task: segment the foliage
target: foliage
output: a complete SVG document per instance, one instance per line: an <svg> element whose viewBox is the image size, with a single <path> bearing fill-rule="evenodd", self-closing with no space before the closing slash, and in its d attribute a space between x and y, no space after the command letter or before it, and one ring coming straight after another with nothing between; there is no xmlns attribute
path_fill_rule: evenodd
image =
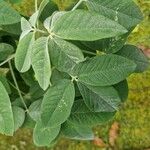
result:
<svg viewBox="0 0 150 150"><path fill-rule="evenodd" d="M130 33L134 28L142 19L141 13L136 5L131 1L120 1L114 0L114 3L110 2L109 10L107 4L101 1L80 1L75 5L71 11L59 11L56 3L44 0L38 5L36 2L35 11L29 18L20 17L19 13L15 11L2 0L0 4L6 6L0 12L3 17L0 23L1 29L2 53L4 50L4 43L10 44L15 48L17 47L15 55L15 64L11 61L14 57L13 51L8 49L7 57L0 65L3 67L10 67L10 73L7 74L7 79L11 86L12 94L8 94L6 91L9 85L0 80L1 85L2 97L5 97L10 102L6 104L1 97L1 103L8 109L7 113L1 112L2 117L10 121L2 124L1 133L12 135L12 127L14 126L13 132L17 130L20 126L34 128L33 138L34 142L37 146L49 146L54 143L59 137L63 135L72 139L83 139L81 140L93 139L92 127L96 125L102 124L113 118L115 114L127 96L128 92L126 78L134 72L142 72L148 67L148 60L140 50L134 46L130 45L124 45L127 38ZM21 33L11 31L12 25L16 31L21 24ZM54 12L47 13L50 7L55 8ZM80 129L88 127L82 134L79 133ZM83 2L82 9L76 9ZM10 41L3 41L7 37ZM11 15L15 16L13 21ZM15 85L11 84L13 79ZM106 53L101 56L101 52ZM4 124L9 124L9 128ZM125 88L126 92L122 93ZM9 106L11 101L12 107ZM18 117L18 111L20 112ZM9 11L9 13L4 12Z"/></svg>

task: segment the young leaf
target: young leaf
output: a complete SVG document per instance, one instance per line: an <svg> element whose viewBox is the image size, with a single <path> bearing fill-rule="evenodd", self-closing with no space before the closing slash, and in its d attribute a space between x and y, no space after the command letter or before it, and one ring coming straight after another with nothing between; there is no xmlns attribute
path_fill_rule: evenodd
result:
<svg viewBox="0 0 150 150"><path fill-rule="evenodd" d="M21 17L18 12L11 8L8 3L2 0L0 0L0 25L7 25L16 23L20 22Z"/></svg>
<svg viewBox="0 0 150 150"><path fill-rule="evenodd" d="M74 101L75 93L74 86L72 82L69 80L65 79L58 82L58 83L50 87L44 97L43 102L42 100L41 111L41 119L44 124L50 127L58 126L59 125L66 121L69 116L70 115L72 106Z"/></svg>
<svg viewBox="0 0 150 150"><path fill-rule="evenodd" d="M51 71L51 66L49 54L48 49L48 38L46 37L41 37L35 41L33 45L32 54L32 66L35 73L35 76L38 81L39 84L43 90L46 90L48 87L50 83Z"/></svg>
<svg viewBox="0 0 150 150"><path fill-rule="evenodd" d="M33 44L35 40L34 38L34 34L32 31L31 33L27 34L24 38L20 40L16 51L15 60L15 65L18 71L23 72L25 72L29 70L31 66L31 53Z"/></svg>
<svg viewBox="0 0 150 150"><path fill-rule="evenodd" d="M35 129L34 127L33 137L34 143L38 146L49 146L54 139L56 138L59 133L60 129L61 126L59 125L60 126L48 127L44 126L42 121L40 119L36 124Z"/></svg>
<svg viewBox="0 0 150 150"><path fill-rule="evenodd" d="M29 22L32 26L32 27L36 27L37 19L38 21L39 11L37 11L30 17Z"/></svg>
<svg viewBox="0 0 150 150"><path fill-rule="evenodd" d="M87 0L87 5L89 9L89 10L94 11L117 22L126 28L129 29L132 27L136 26L142 19L142 14L140 10L136 4L131 0L105 0L107 1L101 0Z"/></svg>
<svg viewBox="0 0 150 150"><path fill-rule="evenodd" d="M86 126L90 127L105 123L106 122L107 122L114 117L115 113L116 112L94 112L90 111L86 105L85 104L83 100L78 100L74 102L74 103L70 117L68 118L68 122L69 121L73 124L79 126Z"/></svg>
<svg viewBox="0 0 150 150"><path fill-rule="evenodd" d="M72 70L73 67L80 62L84 61L84 57L82 51L77 47L69 42L66 41L61 39L56 39L56 38L54 39L49 41L49 49L51 57L52 63L59 71L68 72L71 70Z"/></svg>
<svg viewBox="0 0 150 150"><path fill-rule="evenodd" d="M78 78L78 81L80 81L86 84L92 85L95 86L107 86L118 83L119 82L123 80L131 74L135 70L136 66L136 64L130 60L127 59L116 55L111 54L107 55L97 56L90 59L75 66L75 67L72 72L72 76L74 76Z"/></svg>
<svg viewBox="0 0 150 150"><path fill-rule="evenodd" d="M78 85L81 95L82 93L83 99L85 103L91 111L98 112L112 112L117 111L121 102L120 98L117 91L116 91L114 87L110 86L106 87L97 87L86 85L83 84L79 82Z"/></svg>
<svg viewBox="0 0 150 150"><path fill-rule="evenodd" d="M55 22L64 14L67 12L63 11L57 11L59 12L54 12L50 17L46 18L46 20L44 22L44 26L49 32L53 26L54 27Z"/></svg>
<svg viewBox="0 0 150 150"><path fill-rule="evenodd" d="M27 21L23 16L21 19L21 30L23 31L27 31L27 30L31 31L32 29L32 27L29 21Z"/></svg>
<svg viewBox="0 0 150 150"><path fill-rule="evenodd" d="M25 112L22 108L17 106L13 106L12 108L14 119L14 131L18 130L23 124L25 119Z"/></svg>
<svg viewBox="0 0 150 150"><path fill-rule="evenodd" d="M70 123L72 122L66 121L63 125L62 123L62 128L61 130L63 135L68 138L70 139L81 140L92 140L94 139L94 135L92 129L88 127L84 126L80 126Z"/></svg>
<svg viewBox="0 0 150 150"><path fill-rule="evenodd" d="M21 40L32 31L32 27L29 21L27 21L23 16L21 19L21 28L22 32L20 36L20 40Z"/></svg>
<svg viewBox="0 0 150 150"><path fill-rule="evenodd" d="M54 12L54 14L52 16L51 24L51 28L53 28L56 22L66 13L68 12L64 11L57 11L59 12Z"/></svg>
<svg viewBox="0 0 150 150"><path fill-rule="evenodd" d="M2 83L1 82L0 80L0 133L7 135L8 135L12 136L14 131L14 125L13 114L11 106L11 103L8 95L7 92L4 87Z"/></svg>
<svg viewBox="0 0 150 150"><path fill-rule="evenodd" d="M128 96L128 92L129 92L127 80L124 80L118 83L119 84L114 85L114 88L117 90L122 102L126 102L124 101L127 100Z"/></svg>
<svg viewBox="0 0 150 150"><path fill-rule="evenodd" d="M6 43L0 43L0 61L3 61L8 58L8 56L12 54L14 52L14 48L10 45Z"/></svg>
<svg viewBox="0 0 150 150"><path fill-rule="evenodd" d="M55 22L54 27L53 29L52 27L52 32L61 38L71 40L94 41L95 40L121 35L127 32L127 30L123 27L114 21L111 20L94 12L91 12L83 10L76 10L74 11L73 11L66 13Z"/></svg>
<svg viewBox="0 0 150 150"><path fill-rule="evenodd" d="M120 55L133 61L137 66L135 72L143 72L148 68L149 64L149 63L148 59L140 49L135 46L131 45L125 45L121 50L116 53L118 55Z"/></svg>
<svg viewBox="0 0 150 150"><path fill-rule="evenodd" d="M41 110L41 106L42 100L36 100L38 101L34 101L29 107L29 114L31 118L35 121L38 121L40 118Z"/></svg>

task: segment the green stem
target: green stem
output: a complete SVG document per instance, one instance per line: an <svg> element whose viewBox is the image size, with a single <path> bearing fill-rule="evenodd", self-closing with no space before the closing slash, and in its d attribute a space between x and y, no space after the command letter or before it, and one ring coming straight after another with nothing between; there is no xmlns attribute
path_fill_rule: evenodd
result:
<svg viewBox="0 0 150 150"><path fill-rule="evenodd" d="M35 13L38 9L38 5L37 0L35 0Z"/></svg>
<svg viewBox="0 0 150 150"><path fill-rule="evenodd" d="M13 79L16 87L21 100L23 105L24 105L24 106L26 110L27 113L28 111L28 109L25 103L19 88L15 75L11 64L11 61L8 61L11 73Z"/></svg>
<svg viewBox="0 0 150 150"><path fill-rule="evenodd" d="M82 50L84 53L96 56L96 53L91 52L84 50Z"/></svg>
<svg viewBox="0 0 150 150"><path fill-rule="evenodd" d="M15 57L15 54L14 54L12 55L6 59L6 60L1 63L0 64L1 67L3 65Z"/></svg>
<svg viewBox="0 0 150 150"><path fill-rule="evenodd" d="M72 9L72 11L76 10L79 6L79 4L80 6L82 2L87 1L85 0L79 0L79 1Z"/></svg>
<svg viewBox="0 0 150 150"><path fill-rule="evenodd" d="M39 32L45 34L48 32L38 29L35 29L35 32Z"/></svg>
<svg viewBox="0 0 150 150"><path fill-rule="evenodd" d="M11 86L15 89L17 90L16 86L9 81L8 81ZM20 92L24 95L26 95L26 93L24 93L24 92L20 90Z"/></svg>

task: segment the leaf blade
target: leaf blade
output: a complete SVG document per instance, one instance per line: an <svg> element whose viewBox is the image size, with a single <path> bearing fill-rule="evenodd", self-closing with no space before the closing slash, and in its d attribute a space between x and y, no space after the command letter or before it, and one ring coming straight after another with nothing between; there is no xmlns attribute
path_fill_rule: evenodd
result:
<svg viewBox="0 0 150 150"><path fill-rule="evenodd" d="M21 17L18 12L11 8L8 4L9 3L4 2L6 1L1 0L0 3L0 25L7 25L16 23L20 22Z"/></svg>
<svg viewBox="0 0 150 150"><path fill-rule="evenodd" d="M39 84L43 90L46 90L48 87L50 83L51 71L51 66L49 54L48 49L48 38L46 37L42 37L38 39L34 42L33 46L32 55L32 66L35 73L35 76L38 81Z"/></svg>
<svg viewBox="0 0 150 150"><path fill-rule="evenodd" d="M113 118L115 114L115 112L94 112L90 111L86 105L85 104L83 100L79 100L75 101L70 117L69 116L68 121L72 123L73 124L80 126L92 127L98 125L102 124L107 122Z"/></svg>
<svg viewBox="0 0 150 150"><path fill-rule="evenodd" d="M92 111L97 112L113 112L118 110L121 103L120 97L119 96L116 90L112 86L106 87L98 87L86 85L79 82L78 81L78 86L81 94L82 94L83 99L88 108Z"/></svg>
<svg viewBox="0 0 150 150"><path fill-rule="evenodd" d="M105 1L101 0L94 1L96 0L87 0L87 5L89 9L89 10L97 12L109 18L118 22L123 26L128 29L130 29L138 24L142 19L142 14L140 10L133 1L129 0L123 1L125 0L119 0L121 1L115 0L109 0Z"/></svg>
<svg viewBox="0 0 150 150"><path fill-rule="evenodd" d="M105 38L112 37L126 33L127 31L126 29L117 23L105 17L93 12L90 12L82 10L76 10L74 11L73 11L66 13L57 20L54 25L54 28L52 28L52 32L61 38L69 40L77 40L88 41L92 41ZM81 21L82 19L82 23Z"/></svg>
<svg viewBox="0 0 150 150"><path fill-rule="evenodd" d="M73 103L75 95L74 85L73 84L70 80L65 79L58 82L58 83L51 87L49 89L45 95L41 106L41 118L44 124L52 127L53 126L57 126L61 124L66 121L69 116L71 112L71 110Z"/></svg>
<svg viewBox="0 0 150 150"><path fill-rule="evenodd" d="M0 81L0 92L1 90L0 95L0 131L3 135L4 134L12 136L14 131L14 123L13 114L10 101L9 97L2 83Z"/></svg>
<svg viewBox="0 0 150 150"><path fill-rule="evenodd" d="M34 41L34 33L30 32L32 33L29 33L22 38L19 42L16 52L15 57L15 65L18 71L23 72L25 72L29 70L31 66L31 54L32 48Z"/></svg>
<svg viewBox="0 0 150 150"><path fill-rule="evenodd" d="M51 56L51 59L53 64L59 71L68 72L71 70L72 70L73 67L80 62L81 62L85 59L84 58L82 51L79 48L72 44L64 40L58 39L54 39L52 42L52 39L49 43L49 48Z"/></svg>
<svg viewBox="0 0 150 150"><path fill-rule="evenodd" d="M149 63L148 59L140 49L135 46L131 45L125 45L121 50L116 53L118 55L120 55L135 62L135 63L137 66L135 72L143 72L148 68L149 64Z"/></svg>
<svg viewBox="0 0 150 150"><path fill-rule="evenodd" d="M23 125L25 118L25 112L22 108L17 106L13 106L12 108L14 119L14 131L16 131Z"/></svg>
<svg viewBox="0 0 150 150"><path fill-rule="evenodd" d="M94 134L91 128L83 126L78 126L73 124L68 121L67 121L62 125L62 129L61 130L64 136L70 139L79 140L93 140L94 138Z"/></svg>
<svg viewBox="0 0 150 150"><path fill-rule="evenodd" d="M123 80L127 77L132 73L133 73L136 67L136 64L133 62L127 59L113 54L108 54L110 55L103 55L94 57L88 60L77 65L76 66L73 70L72 72L72 76L74 76L78 78L78 81L94 86L107 86L115 84Z"/></svg>
<svg viewBox="0 0 150 150"><path fill-rule="evenodd" d="M33 134L33 138L35 145L40 146L49 146L54 139L56 138L59 133L60 129L60 126L56 126L52 128L48 127L45 127L40 120L36 123Z"/></svg>

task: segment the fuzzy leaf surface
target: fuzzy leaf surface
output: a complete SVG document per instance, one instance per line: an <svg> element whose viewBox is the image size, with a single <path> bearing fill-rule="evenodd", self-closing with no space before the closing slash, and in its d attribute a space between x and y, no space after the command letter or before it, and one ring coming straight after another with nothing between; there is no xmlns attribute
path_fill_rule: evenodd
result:
<svg viewBox="0 0 150 150"><path fill-rule="evenodd" d="M32 66L35 73L35 76L38 81L39 84L43 90L46 90L48 87L50 83L51 71L51 66L49 54L48 49L48 38L46 37L41 37L35 41L33 45L32 54Z"/></svg>
<svg viewBox="0 0 150 150"><path fill-rule="evenodd" d="M44 124L52 127L55 126L57 126L61 124L66 121L69 116L70 115L72 106L74 101L75 93L74 86L72 82L69 80L65 79L60 81L56 84L55 84L48 89L47 93L46 93L42 102L41 109L41 119Z"/></svg>
<svg viewBox="0 0 150 150"><path fill-rule="evenodd" d="M10 100L6 90L0 80L0 133L7 135L12 136L14 132L14 122L12 109Z"/></svg>
<svg viewBox="0 0 150 150"><path fill-rule="evenodd" d="M123 57L111 54L107 55L97 56L90 59L88 59L84 62L80 63L81 64L76 65L72 72L72 75L78 78L78 81L83 82L83 83L95 86L107 86L112 85L118 83L123 80L127 77L132 73L133 73L136 67L136 64L132 61Z"/></svg>
<svg viewBox="0 0 150 150"><path fill-rule="evenodd" d="M67 13L66 13L55 22L54 27L53 29L52 27L52 32L61 38L69 40L77 40L88 41L92 41L105 38L112 37L116 36L121 35L127 32L127 30L122 26L114 21L111 20L103 16L98 14L98 13L86 11L87 10L74 10L76 11L71 11Z"/></svg>

